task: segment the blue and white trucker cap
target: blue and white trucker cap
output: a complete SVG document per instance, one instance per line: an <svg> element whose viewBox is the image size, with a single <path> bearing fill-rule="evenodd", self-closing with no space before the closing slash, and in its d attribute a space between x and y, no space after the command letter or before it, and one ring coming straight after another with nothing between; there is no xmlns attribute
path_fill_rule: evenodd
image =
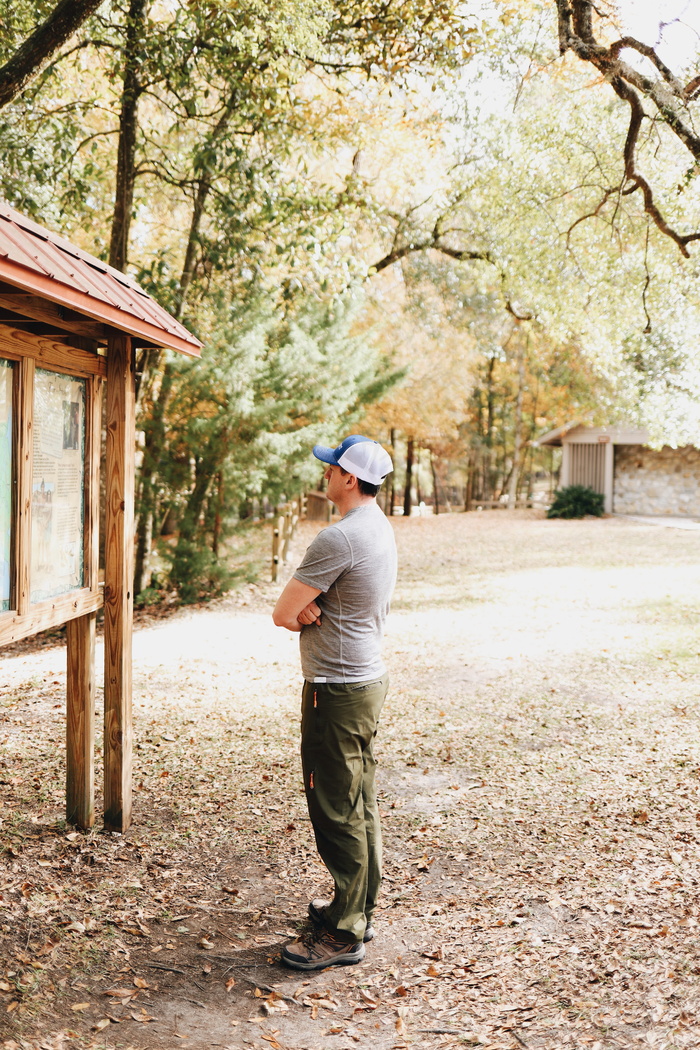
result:
<svg viewBox="0 0 700 1050"><path fill-rule="evenodd" d="M341 467L349 473L373 485L379 485L393 468L393 464L389 455L379 443L361 435L350 435L344 439L336 449L318 445L313 446L313 455L323 462Z"/></svg>

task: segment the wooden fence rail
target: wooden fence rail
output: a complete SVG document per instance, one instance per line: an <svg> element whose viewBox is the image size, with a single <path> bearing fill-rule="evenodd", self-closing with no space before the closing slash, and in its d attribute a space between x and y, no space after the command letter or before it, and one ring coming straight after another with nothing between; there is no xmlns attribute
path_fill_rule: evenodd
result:
<svg viewBox="0 0 700 1050"><path fill-rule="evenodd" d="M471 499L469 506L469 510L484 509L507 509L510 505L508 502L499 500L477 500ZM530 508L543 505L532 499L521 498L517 500L515 504L515 508Z"/></svg>
<svg viewBox="0 0 700 1050"><path fill-rule="evenodd" d="M290 544L300 517L304 514L304 497L302 496L277 507L275 513L272 538L272 552L271 575L272 582L276 582L278 578L280 565L286 563Z"/></svg>

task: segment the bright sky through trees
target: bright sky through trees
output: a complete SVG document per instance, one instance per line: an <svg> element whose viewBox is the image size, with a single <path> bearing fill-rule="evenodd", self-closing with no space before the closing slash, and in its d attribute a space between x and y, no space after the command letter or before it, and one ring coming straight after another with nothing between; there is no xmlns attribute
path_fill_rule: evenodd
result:
<svg viewBox="0 0 700 1050"><path fill-rule="evenodd" d="M619 0L619 7L625 28L645 42L657 48L661 57L670 64L684 66L693 59L700 49L700 4L695 0L651 0Z"/></svg>

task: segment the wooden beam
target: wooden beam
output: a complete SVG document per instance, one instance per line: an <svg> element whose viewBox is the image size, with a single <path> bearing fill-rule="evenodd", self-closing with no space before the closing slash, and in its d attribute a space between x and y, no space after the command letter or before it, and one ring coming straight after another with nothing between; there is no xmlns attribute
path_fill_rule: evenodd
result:
<svg viewBox="0 0 700 1050"><path fill-rule="evenodd" d="M106 488L104 622L105 626L104 782L104 819L106 828L124 832L131 821L132 704L132 672L131 661L133 614L134 531L135 390L134 354L131 337L113 329L109 334L107 362L106 433Z"/></svg>
<svg viewBox="0 0 700 1050"><path fill-rule="evenodd" d="M90 613L67 622L67 712L66 735L66 820L83 828L91 828L94 823L94 748L95 726L94 708L95 702L95 613Z"/></svg>
<svg viewBox="0 0 700 1050"><path fill-rule="evenodd" d="M7 645L42 631L59 626L74 618L99 609L103 603L102 591L86 588L30 605L26 614L12 611L0 614L0 646Z"/></svg>
<svg viewBox="0 0 700 1050"><path fill-rule="evenodd" d="M86 318L75 311L28 293L10 292L0 289L0 308L30 319L38 321L80 336L85 336L99 342L106 342L106 331L104 325Z"/></svg>
<svg viewBox="0 0 700 1050"><path fill-rule="evenodd" d="M42 336L3 324L0 328L0 353L12 359L20 360L29 356L40 366L50 369L60 369L78 375L106 375L106 358L83 348L68 344L59 337Z"/></svg>

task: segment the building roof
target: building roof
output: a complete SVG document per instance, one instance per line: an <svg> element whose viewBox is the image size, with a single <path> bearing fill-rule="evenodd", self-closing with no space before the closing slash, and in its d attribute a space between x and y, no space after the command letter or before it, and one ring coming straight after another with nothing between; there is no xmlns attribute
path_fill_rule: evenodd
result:
<svg viewBox="0 0 700 1050"><path fill-rule="evenodd" d="M548 432L532 443L538 446L552 446L557 447L561 446L563 437L570 431L580 425L578 421L573 421Z"/></svg>
<svg viewBox="0 0 700 1050"><path fill-rule="evenodd" d="M624 425L608 425L596 427L573 421L545 434L533 443L538 446L561 447L566 441L576 443L593 443L599 441L609 441L615 444L647 444L649 440L649 434L646 429Z"/></svg>
<svg viewBox="0 0 700 1050"><path fill-rule="evenodd" d="M191 356L200 356L202 343L130 278L29 219L0 200L0 280L26 292L36 295L90 318L128 333L137 338L139 345L169 348Z"/></svg>

